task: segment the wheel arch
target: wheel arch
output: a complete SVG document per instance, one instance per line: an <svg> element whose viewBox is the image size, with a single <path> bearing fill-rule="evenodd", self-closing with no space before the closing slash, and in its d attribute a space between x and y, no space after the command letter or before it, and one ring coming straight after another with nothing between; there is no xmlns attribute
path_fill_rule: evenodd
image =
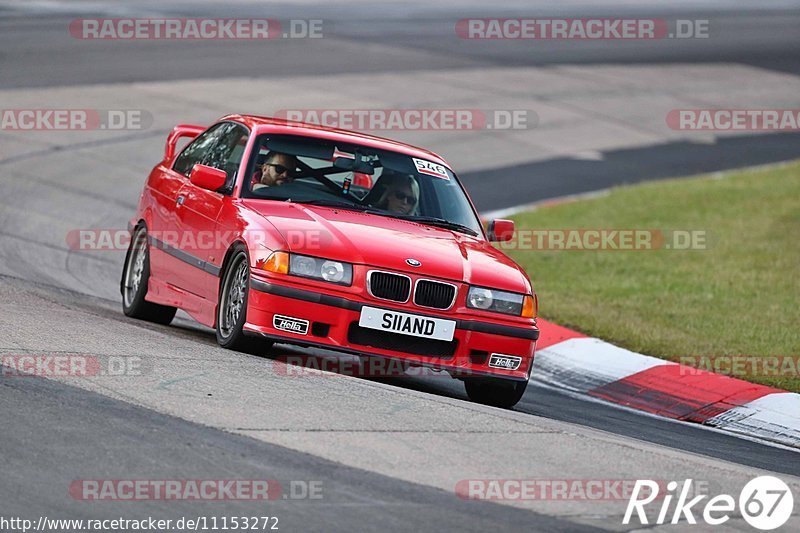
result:
<svg viewBox="0 0 800 533"><path fill-rule="evenodd" d="M241 238L235 240L231 243L226 251L220 268L217 287L217 296L214 308L214 326L217 323L219 311L219 301L226 272L231 261L236 251L240 250L244 251L247 257L248 267L250 266L249 259L250 255L247 245Z"/></svg>
<svg viewBox="0 0 800 533"><path fill-rule="evenodd" d="M126 266L132 249L133 243L133 237L135 233L139 228L144 227L147 232L147 224L145 220L141 218L133 225L129 226L130 242L125 258L123 265L123 272L120 281L120 294L124 294L124 286L125 282L124 278L125 272L125 264Z"/></svg>

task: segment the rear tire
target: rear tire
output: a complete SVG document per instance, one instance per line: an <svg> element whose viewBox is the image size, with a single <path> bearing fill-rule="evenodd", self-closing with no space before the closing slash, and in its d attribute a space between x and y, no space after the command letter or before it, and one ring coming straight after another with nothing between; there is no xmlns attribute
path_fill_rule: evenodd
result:
<svg viewBox="0 0 800 533"><path fill-rule="evenodd" d="M147 293L150 274L149 248L147 240L147 234L145 226L139 226L134 232L126 257L122 273L121 288L123 312L126 316L165 325L169 324L173 319L177 311L175 307L165 306L146 301L145 297Z"/></svg>
<svg viewBox="0 0 800 533"><path fill-rule="evenodd" d="M467 378L465 382L466 393L471 401L487 405L504 408L510 408L517 404L523 396L526 390L528 381L515 381L492 378Z"/></svg>

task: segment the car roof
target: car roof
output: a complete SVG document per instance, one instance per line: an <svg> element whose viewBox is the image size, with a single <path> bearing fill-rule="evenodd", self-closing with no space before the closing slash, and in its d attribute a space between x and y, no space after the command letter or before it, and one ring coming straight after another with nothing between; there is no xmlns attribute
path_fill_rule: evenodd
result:
<svg viewBox="0 0 800 533"><path fill-rule="evenodd" d="M371 135L348 130L326 127L318 125L279 118L253 115L228 115L219 120L230 120L239 122L246 126L257 135L268 133L309 136L328 140L359 144L373 148L395 151L407 155L424 159L450 167L446 160L434 152L393 140Z"/></svg>

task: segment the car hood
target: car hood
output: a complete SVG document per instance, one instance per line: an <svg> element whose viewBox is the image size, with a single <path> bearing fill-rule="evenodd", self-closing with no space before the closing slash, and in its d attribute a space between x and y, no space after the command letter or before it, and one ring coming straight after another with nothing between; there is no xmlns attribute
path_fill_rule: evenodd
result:
<svg viewBox="0 0 800 533"><path fill-rule="evenodd" d="M261 214L284 238L288 250L295 253L322 257L391 270L516 292L530 292L530 286L526 277L515 263L483 239L445 229L368 213L286 202L244 201L246 207ZM406 263L407 258L420 261L421 266L415 268Z"/></svg>

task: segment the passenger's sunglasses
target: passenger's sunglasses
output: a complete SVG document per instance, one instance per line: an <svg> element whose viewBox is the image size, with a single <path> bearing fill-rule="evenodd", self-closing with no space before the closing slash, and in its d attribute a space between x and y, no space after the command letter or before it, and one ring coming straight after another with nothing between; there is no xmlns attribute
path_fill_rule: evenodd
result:
<svg viewBox="0 0 800 533"><path fill-rule="evenodd" d="M406 202L410 204L414 204L416 202L416 198L413 194L407 195L401 191L397 190L392 193L397 200L402 202Z"/></svg>
<svg viewBox="0 0 800 533"><path fill-rule="evenodd" d="M293 177L296 175L296 170L284 166L279 164L266 163L265 166L270 166L274 168L276 173L279 175L286 173L288 176Z"/></svg>

